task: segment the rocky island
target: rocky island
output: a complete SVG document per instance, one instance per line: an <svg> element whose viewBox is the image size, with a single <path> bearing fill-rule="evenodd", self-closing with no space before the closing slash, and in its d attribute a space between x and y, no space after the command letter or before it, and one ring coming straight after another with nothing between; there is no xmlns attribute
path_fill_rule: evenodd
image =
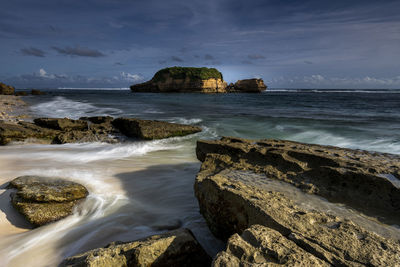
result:
<svg viewBox="0 0 400 267"><path fill-rule="evenodd" d="M130 88L132 92L168 93L184 92L185 93L227 93L250 92L261 92L267 89L262 79L256 79L240 80L235 83L228 86L226 82L223 79L223 74L214 68L174 67L170 67L158 71L151 80L144 83L132 85Z"/></svg>

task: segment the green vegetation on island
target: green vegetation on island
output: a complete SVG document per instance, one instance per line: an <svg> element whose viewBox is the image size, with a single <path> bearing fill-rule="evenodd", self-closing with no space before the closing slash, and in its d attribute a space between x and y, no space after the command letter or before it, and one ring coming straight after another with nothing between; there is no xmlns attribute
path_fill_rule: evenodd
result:
<svg viewBox="0 0 400 267"><path fill-rule="evenodd" d="M174 66L176 67L171 67L162 69L157 72L152 79L153 82L165 81L166 76L172 77L174 79L185 79L187 76L191 79L196 79L205 80L213 78L224 80L221 72L214 68L208 68L204 67L200 68L192 67L180 67Z"/></svg>

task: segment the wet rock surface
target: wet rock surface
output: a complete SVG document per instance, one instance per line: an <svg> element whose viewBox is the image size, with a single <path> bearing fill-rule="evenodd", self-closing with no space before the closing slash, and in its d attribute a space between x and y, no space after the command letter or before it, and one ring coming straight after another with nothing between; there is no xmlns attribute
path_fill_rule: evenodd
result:
<svg viewBox="0 0 400 267"><path fill-rule="evenodd" d="M111 267L116 266L203 266L210 266L211 259L202 248L191 232L187 229L182 228L159 235L154 235L147 238L131 242L114 242L103 248L95 249L66 259L58 266L68 266L72 267L83 266L107 266Z"/></svg>
<svg viewBox="0 0 400 267"><path fill-rule="evenodd" d="M399 240L381 236L350 220L333 214L329 211L306 208L295 203L292 195L279 192L270 187L260 185L260 179L278 180L289 186L295 186L306 193L323 196L332 201L343 203L350 208L356 208L370 215L386 215L385 220L397 221L398 217L397 203L392 201L398 189L396 180L391 181L377 174L390 173L396 178L399 170L399 160L398 156L315 145L310 145L287 141L269 140L256 141L233 138L223 138L218 141L199 141L197 147L197 156L203 163L195 183L195 193L199 202L200 210L214 235L228 241L226 250L218 254L214 259L213 266L273 266L277 265L290 266L296 265L309 266L396 266L400 264L400 245ZM248 179L249 173L259 173L266 178ZM366 203L363 208L361 202Z"/></svg>
<svg viewBox="0 0 400 267"><path fill-rule="evenodd" d="M11 181L8 187L17 189L17 191L11 194L11 202L16 209L25 216L28 221L35 226L39 226L59 220L66 217L72 213L74 207L83 199L88 195L87 189L83 186L77 183L59 178L55 178L35 176L21 176Z"/></svg>
<svg viewBox="0 0 400 267"><path fill-rule="evenodd" d="M307 193L319 195L332 202L343 203L369 215L376 217L381 221L400 225L400 156L394 155L339 148L335 147L305 144L290 141L276 140L262 140L258 141L235 138L223 138L217 141L198 141L196 150L197 156L203 163L204 168L211 168L217 170L221 170L227 167L240 170L249 170L259 173L265 173L268 178L276 179L294 185Z"/></svg>
<svg viewBox="0 0 400 267"><path fill-rule="evenodd" d="M184 136L190 134L196 133L201 131L201 128L196 126L186 125L171 123L160 121L144 120L125 118L116 118L112 123L114 127L121 131L125 136L131 137L150 140L155 139L159 139L178 136Z"/></svg>
<svg viewBox="0 0 400 267"><path fill-rule="evenodd" d="M96 117L84 117L78 120L66 118L39 118L34 120L34 123L22 121L17 123L7 122L0 122L0 144L4 145L14 141L27 141L34 142L58 144L82 142L103 142L114 143L119 142L125 139L123 135L136 138L149 140L156 139L187 135L201 131L201 128L193 126L157 121L134 119L122 118L114 119L108 116L98 116Z"/></svg>

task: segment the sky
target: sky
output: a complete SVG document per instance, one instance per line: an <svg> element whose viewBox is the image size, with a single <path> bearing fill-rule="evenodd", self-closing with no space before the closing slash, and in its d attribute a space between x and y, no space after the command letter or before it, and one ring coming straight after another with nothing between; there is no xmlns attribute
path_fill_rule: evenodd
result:
<svg viewBox="0 0 400 267"><path fill-rule="evenodd" d="M0 2L0 80L18 88L57 88L61 87L94 88L124 87L151 79L155 72L162 68L174 66L214 67L222 72L227 83L246 78L263 78L269 88L335 88L400 89L400 1L368 0L358 1L304 0L97 0L13 0Z"/></svg>

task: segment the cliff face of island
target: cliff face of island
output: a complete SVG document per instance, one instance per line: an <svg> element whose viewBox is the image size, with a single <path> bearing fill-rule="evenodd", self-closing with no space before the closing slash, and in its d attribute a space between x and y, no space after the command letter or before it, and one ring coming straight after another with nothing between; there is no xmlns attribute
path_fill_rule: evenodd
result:
<svg viewBox="0 0 400 267"><path fill-rule="evenodd" d="M223 74L214 68L203 68L181 67L172 67L163 69L157 72L151 80L144 83L133 85L129 88L134 92L166 93L171 93L182 92L186 93L190 92L199 93L218 93L241 92L260 92L266 89L266 87L261 79L252 79L239 81L229 87L223 79Z"/></svg>

